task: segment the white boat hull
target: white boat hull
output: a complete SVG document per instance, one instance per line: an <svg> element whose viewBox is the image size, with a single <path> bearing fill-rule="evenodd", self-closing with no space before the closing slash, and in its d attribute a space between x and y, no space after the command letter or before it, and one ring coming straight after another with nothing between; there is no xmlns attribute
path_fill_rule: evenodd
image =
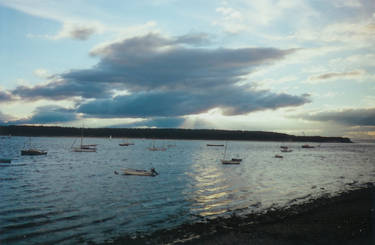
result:
<svg viewBox="0 0 375 245"><path fill-rule="evenodd" d="M84 148L76 147L78 148L73 148L73 152L96 152L96 148Z"/></svg>

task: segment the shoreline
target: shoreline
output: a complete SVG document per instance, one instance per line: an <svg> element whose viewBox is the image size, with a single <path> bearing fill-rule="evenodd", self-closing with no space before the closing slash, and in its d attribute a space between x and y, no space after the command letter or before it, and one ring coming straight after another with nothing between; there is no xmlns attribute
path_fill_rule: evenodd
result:
<svg viewBox="0 0 375 245"><path fill-rule="evenodd" d="M191 224L184 224L172 229L159 231L136 238L128 236L118 237L105 244L186 244L190 245L197 244L262 244L267 245L312 244L362 244L366 245L375 244L375 187L374 183L368 183L367 186L357 189L346 191L335 196L325 196L303 203L284 208L269 210L262 214L255 213L246 215L242 217L234 215L228 218L217 218L208 221Z"/></svg>
<svg viewBox="0 0 375 245"><path fill-rule="evenodd" d="M259 141L296 142L336 143L353 143L349 138L345 137L311 136L299 136L282 133L263 131L231 130L209 129L193 129L171 128L84 128L86 129L71 127L47 126L5 125L7 126L0 126L0 134L6 136L23 136L30 137L30 136L49 137L72 136L81 137L84 130L85 137L104 137L133 138L164 139L175 140L179 139L188 140L217 140L226 141L228 140L235 141L239 140L244 141Z"/></svg>

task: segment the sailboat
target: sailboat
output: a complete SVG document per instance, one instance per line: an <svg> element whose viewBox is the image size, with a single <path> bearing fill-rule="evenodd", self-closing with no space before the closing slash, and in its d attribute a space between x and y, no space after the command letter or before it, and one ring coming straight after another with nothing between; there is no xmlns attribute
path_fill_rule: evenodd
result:
<svg viewBox="0 0 375 245"><path fill-rule="evenodd" d="M96 152L96 144L92 144L84 145L83 142L83 128L81 128L81 132L80 145L79 147L72 147L72 151L75 152ZM73 144L74 146L74 143Z"/></svg>
<svg viewBox="0 0 375 245"><path fill-rule="evenodd" d="M128 146L133 145L135 144L127 141L123 141L125 142L119 144L119 146Z"/></svg>
<svg viewBox="0 0 375 245"><path fill-rule="evenodd" d="M46 155L47 153L47 151L40 150L33 148L31 148L31 138L29 138L29 149L27 149L21 150L21 155Z"/></svg>
<svg viewBox="0 0 375 245"><path fill-rule="evenodd" d="M226 158L227 144L228 143L225 143L224 156L223 160L222 158L221 160L222 164L240 164L242 160L242 159L239 158L225 159Z"/></svg>
<svg viewBox="0 0 375 245"><path fill-rule="evenodd" d="M148 147L148 150L153 151L166 151L166 148L164 147L155 147L155 146L154 142L153 142L151 147Z"/></svg>

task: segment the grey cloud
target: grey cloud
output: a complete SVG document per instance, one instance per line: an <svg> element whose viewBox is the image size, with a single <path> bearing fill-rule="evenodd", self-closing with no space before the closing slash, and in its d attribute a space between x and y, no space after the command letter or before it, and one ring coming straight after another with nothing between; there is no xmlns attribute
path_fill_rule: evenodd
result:
<svg viewBox="0 0 375 245"><path fill-rule="evenodd" d="M188 48L176 45L176 40L170 40L154 34L128 39L120 43L115 43L92 53L102 58L95 70L80 70L64 75L64 78L84 80L89 80L95 82L99 82L92 73L112 74L106 77L107 81L119 83L131 91L152 90L160 89L164 90L187 89L200 89L215 86L230 86L239 81L241 76L248 74L256 66L284 58L288 54L294 52L294 50L281 50L270 48L214 49L192 48ZM102 75L98 75L100 80Z"/></svg>
<svg viewBox="0 0 375 245"><path fill-rule="evenodd" d="M70 37L71 37L78 40L86 40L92 35L95 33L95 29L90 27L74 27L69 33Z"/></svg>
<svg viewBox="0 0 375 245"><path fill-rule="evenodd" d="M7 92L4 92L0 90L0 103L3 102L8 102L13 100L13 98L11 94Z"/></svg>
<svg viewBox="0 0 375 245"><path fill-rule="evenodd" d="M181 47L175 44L179 38L173 39L167 39L157 35L151 34L146 36L127 39L120 43L116 43L96 51L93 55L101 56L101 61L91 69L75 70L61 74L62 81L50 83L46 85L31 88L25 87L19 87L12 92L24 98L38 98L46 97L50 99L59 99L76 96L87 98L108 97L112 89L126 89L131 91L166 90L183 90L204 89L216 86L231 87L235 82L240 81L240 77L249 73L254 66L281 59L295 50L281 50L269 48L218 49L202 49ZM186 41L186 36L180 38Z"/></svg>
<svg viewBox="0 0 375 245"><path fill-rule="evenodd" d="M358 76L362 75L364 73L361 71L350 71L350 72L332 73L327 73L316 76L311 77L310 80L322 80L338 78L342 78Z"/></svg>
<svg viewBox="0 0 375 245"><path fill-rule="evenodd" d="M108 97L110 94L109 89L111 88L104 87L99 83L92 84L88 81L82 81L78 82L67 79L66 80L57 82L52 82L46 85L40 85L32 87L23 86L19 86L12 91L13 94L19 96L24 99L33 100L38 100L44 98L54 100L61 100L73 97L93 98L94 97L100 98L101 97Z"/></svg>
<svg viewBox="0 0 375 245"><path fill-rule="evenodd" d="M176 37L175 42L176 44L183 43L191 45L200 46L202 46L207 45L211 43L210 37L208 34L202 33L192 33L188 34Z"/></svg>
<svg viewBox="0 0 375 245"><path fill-rule="evenodd" d="M302 115L302 119L303 118L307 120L318 121L331 121L351 126L375 126L375 108L371 108L369 109L349 109L341 111L330 111L313 114Z"/></svg>
<svg viewBox="0 0 375 245"><path fill-rule="evenodd" d="M269 91L258 91L251 88L235 86L242 76L250 73L255 67L277 61L294 52L294 49L284 50L272 48L248 48L232 49L224 48L212 49L194 47L206 42L207 37L203 34L193 34L172 38L167 38L153 33L145 36L132 38L97 49L90 54L100 58L100 62L90 69L73 70L56 76L56 81L48 84L32 87L18 87L12 92L25 99L66 99L70 97L81 97L85 99L95 99L78 106L78 111L91 115L102 117L120 116L127 117L156 117L188 115L206 111L215 107L221 107L227 115L241 114L259 110L272 109L288 106L297 106L309 102L308 97L273 93ZM112 97L114 90L127 90L131 95Z"/></svg>
<svg viewBox="0 0 375 245"><path fill-rule="evenodd" d="M83 104L78 108L78 112L97 117L155 117L159 116L166 117L174 117L205 112L212 108L219 107L223 108L226 115L244 114L255 111L267 109L275 109L280 107L293 106L297 106L309 102L308 97L300 96L293 96L285 94L276 94L265 91L246 90L239 88L214 89L203 91L199 93L182 92L176 91L142 93L136 93L124 96L118 96L113 99L96 100Z"/></svg>
<svg viewBox="0 0 375 245"><path fill-rule="evenodd" d="M27 118L10 122L12 124L42 124L57 123L68 122L73 121L77 119L77 117L76 113L72 110L57 106L44 106L42 107L38 107L30 118Z"/></svg>
<svg viewBox="0 0 375 245"><path fill-rule="evenodd" d="M84 113L88 115L99 117L132 117L136 118L141 117L143 118L148 117L156 117L177 116L189 114L193 114L202 111L207 108L203 104L199 103L198 95L181 92L153 92L147 93L141 92L123 96L118 96L113 99L109 99L97 100L82 104L78 109L78 112Z"/></svg>

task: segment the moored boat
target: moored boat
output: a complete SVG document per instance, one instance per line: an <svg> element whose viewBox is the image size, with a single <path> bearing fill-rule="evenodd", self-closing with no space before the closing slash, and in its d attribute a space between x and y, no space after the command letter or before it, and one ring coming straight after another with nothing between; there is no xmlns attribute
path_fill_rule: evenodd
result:
<svg viewBox="0 0 375 245"><path fill-rule="evenodd" d="M166 151L166 148L164 147L156 147L152 146L154 147L149 147L148 150L153 151Z"/></svg>
<svg viewBox="0 0 375 245"><path fill-rule="evenodd" d="M47 151L40 150L30 147L32 146L31 141L31 136L29 139L28 146L29 144L28 149L25 149L21 150L21 155L46 155L47 153ZM25 142L24 148L27 148L25 147L26 143Z"/></svg>
<svg viewBox="0 0 375 245"><path fill-rule="evenodd" d="M305 144L300 147L305 148L315 148L315 146L312 146L308 144Z"/></svg>
<svg viewBox="0 0 375 245"><path fill-rule="evenodd" d="M123 174L126 175L130 175L145 176L149 176L153 177L157 175L158 175L158 174L154 168L149 169L151 170L146 170L130 169L123 169Z"/></svg>
<svg viewBox="0 0 375 245"><path fill-rule="evenodd" d="M222 164L240 164L242 160L241 158L237 158L225 159L226 157L227 143L225 143L224 155L223 159L221 159Z"/></svg>
<svg viewBox="0 0 375 245"><path fill-rule="evenodd" d="M80 145L77 147L73 147L72 145L72 151L75 152L96 152L96 148L97 144L83 144L83 140L84 136L83 135L83 128L81 128L81 132ZM74 140L73 144L73 146L75 142Z"/></svg>
<svg viewBox="0 0 375 245"><path fill-rule="evenodd" d="M222 147L225 145L223 144L206 144L206 146L218 146Z"/></svg>
<svg viewBox="0 0 375 245"><path fill-rule="evenodd" d="M46 155L47 153L47 151L45 151L34 149L29 149L25 150L21 150L21 155Z"/></svg>
<svg viewBox="0 0 375 245"><path fill-rule="evenodd" d="M223 159L221 160L222 164L240 164L241 162L242 161L232 160L227 160Z"/></svg>
<svg viewBox="0 0 375 245"><path fill-rule="evenodd" d="M127 146L134 145L134 143L120 143L119 146Z"/></svg>
<svg viewBox="0 0 375 245"><path fill-rule="evenodd" d="M283 148L279 151L286 153L292 152L294 150L286 148Z"/></svg>
<svg viewBox="0 0 375 245"><path fill-rule="evenodd" d="M85 147L83 146L81 147L76 147L72 148L72 151L75 152L96 152L96 148L89 147Z"/></svg>
<svg viewBox="0 0 375 245"><path fill-rule="evenodd" d="M133 145L135 144L131 142L130 143L128 139L125 140L124 138L124 141L121 143L119 143L119 146L128 146Z"/></svg>
<svg viewBox="0 0 375 245"><path fill-rule="evenodd" d="M164 147L165 146L157 147L156 147L154 142L152 142L152 146L148 147L147 149L151 151L165 151L168 149Z"/></svg>

